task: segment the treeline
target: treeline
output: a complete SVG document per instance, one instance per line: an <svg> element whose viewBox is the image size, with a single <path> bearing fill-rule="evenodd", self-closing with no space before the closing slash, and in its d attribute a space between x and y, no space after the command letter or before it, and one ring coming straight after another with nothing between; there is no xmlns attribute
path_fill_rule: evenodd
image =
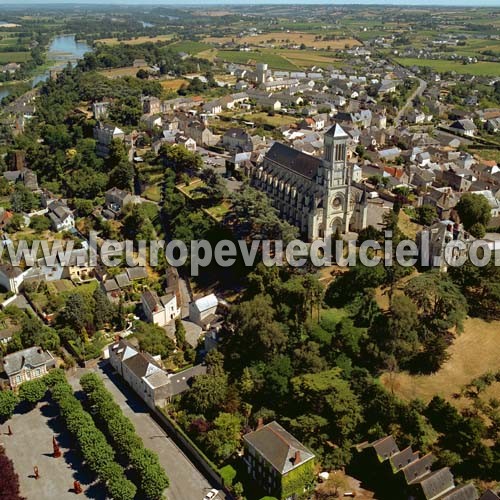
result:
<svg viewBox="0 0 500 500"><path fill-rule="evenodd" d="M163 491L169 486L169 480L158 460L158 456L150 450L146 449L140 437L136 434L133 424L123 413L119 405L114 402L112 394L105 388L103 382L97 375L90 373L83 376L80 382L92 410L94 418L97 424L104 432L118 455L122 457L132 468L138 479L141 497L147 500L158 500L163 498Z"/></svg>
<svg viewBox="0 0 500 500"><path fill-rule="evenodd" d="M124 469L115 460L115 453L113 449L108 443L102 432L98 429L89 413L85 412L80 402L76 399L72 388L66 380L63 373L50 389L51 395L57 406L68 430L75 438L87 466L105 483L109 496L115 500L133 500L137 491L136 486L125 477Z"/></svg>

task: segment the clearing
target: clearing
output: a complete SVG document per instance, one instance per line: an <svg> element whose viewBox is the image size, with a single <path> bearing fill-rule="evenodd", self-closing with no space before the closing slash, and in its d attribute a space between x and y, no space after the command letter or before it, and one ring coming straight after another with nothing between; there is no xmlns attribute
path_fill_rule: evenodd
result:
<svg viewBox="0 0 500 500"><path fill-rule="evenodd" d="M413 66L428 67L439 72L449 72L454 71L460 74L468 74L478 76L500 76L500 63L492 62L480 62L472 64L464 64L460 61L429 59L407 58L396 58L395 60L400 64L407 66Z"/></svg>
<svg viewBox="0 0 500 500"><path fill-rule="evenodd" d="M122 40L117 38L105 38L96 40L96 42L111 45L117 45L122 43L128 45L136 45L151 42L153 43L158 42L168 41L172 39L174 35L169 33L168 35L148 36L141 36L126 40Z"/></svg>
<svg viewBox="0 0 500 500"><path fill-rule="evenodd" d="M464 324L464 332L457 337L449 350L450 358L437 373L429 375L411 375L407 373L383 374L381 380L385 387L392 391L405 400L419 398L427 402L435 395L439 395L454 404L458 402L452 396L460 392L461 388L472 380L488 371L498 371L500 355L500 321L487 322L477 318L467 318ZM488 397L500 397L500 383L488 389Z"/></svg>

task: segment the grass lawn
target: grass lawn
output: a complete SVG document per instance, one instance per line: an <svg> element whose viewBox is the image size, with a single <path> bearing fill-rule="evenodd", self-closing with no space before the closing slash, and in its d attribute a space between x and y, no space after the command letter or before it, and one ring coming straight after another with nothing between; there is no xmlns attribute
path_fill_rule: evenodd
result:
<svg viewBox="0 0 500 500"><path fill-rule="evenodd" d="M497 162L498 163L500 163L500 150L498 149L479 149L475 150L471 148L471 152L472 152L477 156L481 157L484 160L493 160Z"/></svg>
<svg viewBox="0 0 500 500"><path fill-rule="evenodd" d="M154 202L159 202L161 198L161 191L159 186L155 185L151 186L149 186L144 192L142 196L147 199Z"/></svg>
<svg viewBox="0 0 500 500"><path fill-rule="evenodd" d="M326 309L322 310L321 314L321 318L323 321L323 319L329 322L333 322L337 323L347 316L347 312L343 309L335 308L329 308L331 309Z"/></svg>
<svg viewBox="0 0 500 500"><path fill-rule="evenodd" d="M276 114L270 116L265 112L259 112L241 116L246 121L251 121L258 125L262 124L266 124L274 127L287 126L294 123L299 120L295 117L286 115Z"/></svg>
<svg viewBox="0 0 500 500"><path fill-rule="evenodd" d="M469 64L465 65L458 61L444 60L419 59L417 58L396 58L397 62L405 66L414 66L429 67L438 72L447 72L454 71L460 74L468 74L476 76L500 76L500 63L490 62L480 62L473 64Z"/></svg>
<svg viewBox="0 0 500 500"><path fill-rule="evenodd" d="M213 207L208 208L207 211L213 218L219 221L220 220L228 213L231 207L231 203L228 201L224 201L219 204Z"/></svg>
<svg viewBox="0 0 500 500"><path fill-rule="evenodd" d="M399 229L408 237L413 240L415 240L417 232L419 232L424 227L412 221L408 215L402 211L400 211L398 222Z"/></svg>
<svg viewBox="0 0 500 500"><path fill-rule="evenodd" d="M30 52L0 52L0 64L6 64L11 62L20 63L28 61L31 57Z"/></svg>
<svg viewBox="0 0 500 500"><path fill-rule="evenodd" d="M464 325L464 332L458 336L449 350L451 357L436 374L428 375L411 375L407 373L399 373L392 375L387 373L382 375L381 380L384 386L406 400L419 398L427 402L436 394L456 404L457 400L453 398L454 394L459 392L462 387L473 379L489 371L498 371L500 355L500 321L489 322L476 318L468 318ZM500 384L496 384L488 390L488 397L500 397Z"/></svg>

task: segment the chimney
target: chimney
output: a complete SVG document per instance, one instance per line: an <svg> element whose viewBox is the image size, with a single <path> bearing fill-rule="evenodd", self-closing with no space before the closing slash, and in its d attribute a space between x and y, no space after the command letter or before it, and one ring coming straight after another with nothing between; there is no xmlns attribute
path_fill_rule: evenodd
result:
<svg viewBox="0 0 500 500"><path fill-rule="evenodd" d="M259 430L263 428L264 426L264 422L263 418L258 418L257 425L257 426L256 430Z"/></svg>
<svg viewBox="0 0 500 500"><path fill-rule="evenodd" d="M300 463L301 459L300 451L298 450L296 451L295 452L294 458L293 460L293 464L296 465L299 463Z"/></svg>

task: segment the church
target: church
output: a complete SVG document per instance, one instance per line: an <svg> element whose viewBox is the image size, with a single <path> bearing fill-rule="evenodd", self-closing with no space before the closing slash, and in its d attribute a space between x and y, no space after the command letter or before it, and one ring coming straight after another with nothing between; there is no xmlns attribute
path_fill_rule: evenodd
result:
<svg viewBox="0 0 500 500"><path fill-rule="evenodd" d="M283 219L298 227L303 237L310 241L327 238L337 232L344 233L361 230L366 226L368 204L365 192L352 186L352 166L347 161L347 143L350 137L339 124L335 124L324 135L324 155L323 159L308 155L276 141L264 158L262 165L253 172L252 185L267 194Z"/></svg>

